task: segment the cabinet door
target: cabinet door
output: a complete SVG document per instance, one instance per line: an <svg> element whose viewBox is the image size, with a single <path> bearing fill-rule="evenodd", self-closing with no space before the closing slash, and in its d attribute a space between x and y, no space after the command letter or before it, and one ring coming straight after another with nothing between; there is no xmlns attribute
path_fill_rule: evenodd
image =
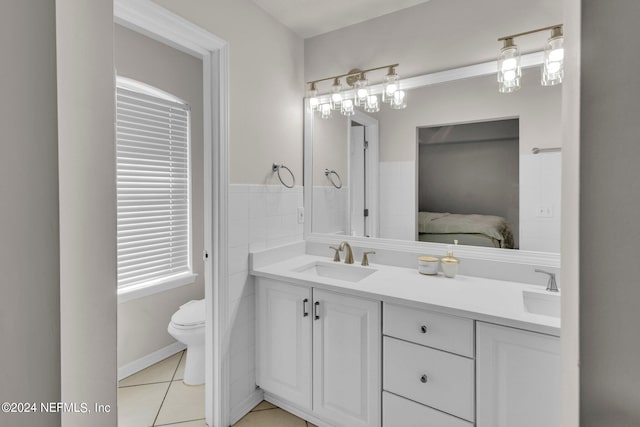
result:
<svg viewBox="0 0 640 427"><path fill-rule="evenodd" d="M335 426L356 427L379 427L381 422L381 311L380 302L314 289L313 326L314 413L320 418Z"/></svg>
<svg viewBox="0 0 640 427"><path fill-rule="evenodd" d="M477 427L561 427L560 389L560 345L559 338L551 336L478 322L476 331L477 409Z"/></svg>
<svg viewBox="0 0 640 427"><path fill-rule="evenodd" d="M257 281L257 383L265 390L311 411L312 374L311 355L312 335L311 312L311 289L259 277Z"/></svg>

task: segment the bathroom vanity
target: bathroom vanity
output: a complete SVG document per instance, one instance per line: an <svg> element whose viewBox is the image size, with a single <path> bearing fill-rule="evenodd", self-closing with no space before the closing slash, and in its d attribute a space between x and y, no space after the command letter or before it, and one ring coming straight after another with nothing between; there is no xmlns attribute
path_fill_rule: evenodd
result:
<svg viewBox="0 0 640 427"><path fill-rule="evenodd" d="M265 392L265 399L320 426L369 427L407 427L431 425L442 427L532 427L560 425L560 342L559 295L549 295L539 286L466 276L451 279L441 276L423 276L413 269L378 264L365 267L332 262L330 258L304 254L270 262L252 263L252 274L256 277L257 313L257 383Z"/></svg>

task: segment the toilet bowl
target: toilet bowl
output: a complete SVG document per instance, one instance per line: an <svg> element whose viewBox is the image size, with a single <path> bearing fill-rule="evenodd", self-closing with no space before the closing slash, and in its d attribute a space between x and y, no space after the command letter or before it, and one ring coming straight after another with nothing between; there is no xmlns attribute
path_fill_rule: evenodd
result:
<svg viewBox="0 0 640 427"><path fill-rule="evenodd" d="M203 384L205 380L204 342L205 330L205 300L193 300L184 304L172 315L171 320L168 326L168 333L176 339L187 346L186 359L183 382L188 385L196 385Z"/></svg>

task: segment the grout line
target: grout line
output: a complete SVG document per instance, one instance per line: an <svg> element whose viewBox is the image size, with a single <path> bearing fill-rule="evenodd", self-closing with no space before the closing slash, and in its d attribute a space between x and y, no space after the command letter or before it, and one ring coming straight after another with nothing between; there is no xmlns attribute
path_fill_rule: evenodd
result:
<svg viewBox="0 0 640 427"><path fill-rule="evenodd" d="M258 409L254 409L249 412L259 412L271 410L280 409L280 408L275 407L277 408L270 408Z"/></svg>
<svg viewBox="0 0 640 427"><path fill-rule="evenodd" d="M173 374L172 376L172 380L169 384L165 393L162 400L152 424L154 427L156 424L156 422L165 400L174 378L181 361L184 356L185 352L184 350L183 350L180 358L177 364Z"/></svg>
<svg viewBox="0 0 640 427"><path fill-rule="evenodd" d="M185 357L186 350L183 350L180 358L179 359L173 374L171 380L172 381L174 380L178 369L183 358L184 357Z"/></svg>
<svg viewBox="0 0 640 427"><path fill-rule="evenodd" d="M204 420L206 419L204 418L197 418L199 419L194 419L182 421L174 422L166 424L158 425L154 426L156 427L160 427L176 425L184 423L197 421Z"/></svg>
<svg viewBox="0 0 640 427"><path fill-rule="evenodd" d="M127 388L140 386L149 385L167 383L169 383L173 380L168 380L166 381L160 381L143 383L130 385L120 386L117 387L119 388Z"/></svg>

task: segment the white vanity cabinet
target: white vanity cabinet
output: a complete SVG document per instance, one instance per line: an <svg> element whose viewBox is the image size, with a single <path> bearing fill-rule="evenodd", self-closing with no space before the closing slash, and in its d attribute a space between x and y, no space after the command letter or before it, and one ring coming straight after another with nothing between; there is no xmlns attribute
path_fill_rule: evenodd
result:
<svg viewBox="0 0 640 427"><path fill-rule="evenodd" d="M472 427L474 420L475 395L474 320L385 303L383 307L383 351L384 355L383 380L383 401L384 427L428 425L454 427Z"/></svg>
<svg viewBox="0 0 640 427"><path fill-rule="evenodd" d="M380 302L309 287L299 286L264 278L257 278L257 320L258 336L257 383L267 392L292 404L332 426L357 427L379 427L381 422L381 339Z"/></svg>
<svg viewBox="0 0 640 427"><path fill-rule="evenodd" d="M259 277L257 289L257 382L262 388L287 400L304 409L311 410L312 406L311 352L312 348L311 297L311 288L298 286Z"/></svg>
<svg viewBox="0 0 640 427"><path fill-rule="evenodd" d="M480 322L477 322L476 331L477 420L477 427L559 427L561 423L560 389L560 341L558 337Z"/></svg>

